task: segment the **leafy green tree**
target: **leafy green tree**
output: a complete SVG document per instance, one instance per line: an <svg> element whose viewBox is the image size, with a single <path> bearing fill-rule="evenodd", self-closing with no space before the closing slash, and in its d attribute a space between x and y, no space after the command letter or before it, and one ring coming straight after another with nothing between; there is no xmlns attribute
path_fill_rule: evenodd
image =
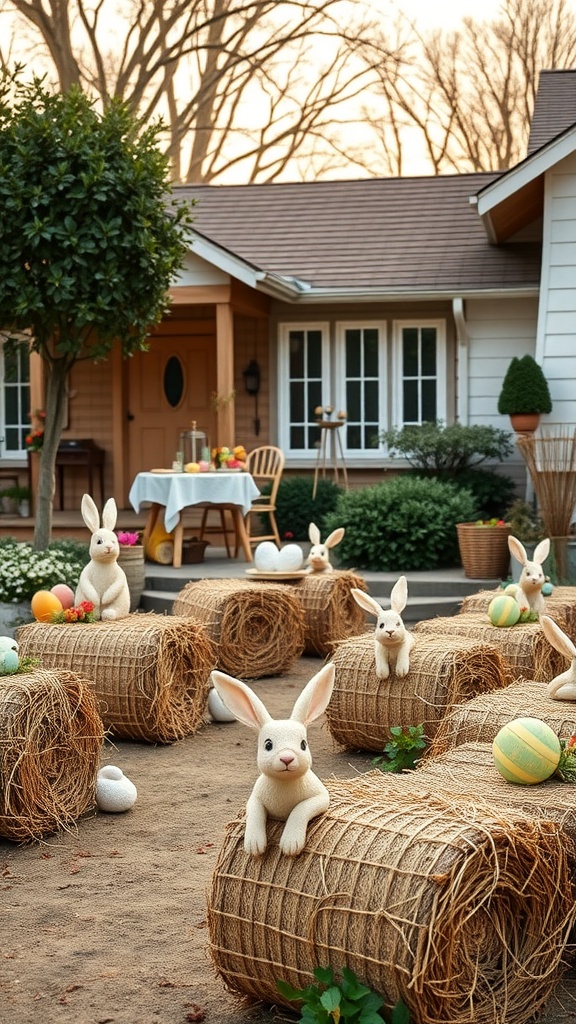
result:
<svg viewBox="0 0 576 1024"><path fill-rule="evenodd" d="M0 324L12 331L30 331L32 350L40 354L45 366L45 432L41 456L34 547L42 551L50 542L56 454L64 422L66 385L70 370L78 360L104 360L117 343L125 356L146 348L146 337L168 308L168 286L184 258L186 233L192 222L190 205L177 205L170 195L167 161L156 146L161 124L144 125L120 102L113 100L101 115L77 86L56 96L49 93L40 80L22 84L17 73L0 80Z"/></svg>

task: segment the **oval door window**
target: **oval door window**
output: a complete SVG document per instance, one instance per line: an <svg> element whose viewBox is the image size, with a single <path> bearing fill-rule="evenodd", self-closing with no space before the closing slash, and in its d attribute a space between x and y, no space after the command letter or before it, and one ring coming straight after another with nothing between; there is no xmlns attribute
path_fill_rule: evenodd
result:
<svg viewBox="0 0 576 1024"><path fill-rule="evenodd" d="M182 365L178 356L171 356L166 363L164 374L164 393L167 401L172 408L176 408L180 403L182 399L184 391L184 374Z"/></svg>

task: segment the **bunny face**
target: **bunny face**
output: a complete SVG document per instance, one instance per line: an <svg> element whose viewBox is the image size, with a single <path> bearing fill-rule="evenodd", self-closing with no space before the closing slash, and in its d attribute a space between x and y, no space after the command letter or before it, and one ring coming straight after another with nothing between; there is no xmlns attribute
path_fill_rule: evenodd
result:
<svg viewBox="0 0 576 1024"><path fill-rule="evenodd" d="M376 628L375 637L378 642L383 645L392 647L401 643L405 640L406 634L406 630L402 619L399 613L391 611L383 611L379 616Z"/></svg>
<svg viewBox="0 0 576 1024"><path fill-rule="evenodd" d="M302 777L311 767L312 759L307 739L306 729L303 724L288 720L270 721L261 728L258 741L257 765L260 771L269 778L289 780Z"/></svg>
<svg viewBox="0 0 576 1024"><path fill-rule="evenodd" d="M91 538L89 551L91 559L100 563L109 563L115 561L119 556L119 543L117 537L112 531L101 528L94 533Z"/></svg>
<svg viewBox="0 0 576 1024"><path fill-rule="evenodd" d="M329 550L337 545L343 538L345 532L344 528L339 528L331 532L324 543L321 542L321 537L319 529L314 523L309 523L309 537L312 546L306 561L311 572L317 572L330 571L332 568L329 555Z"/></svg>
<svg viewBox="0 0 576 1024"><path fill-rule="evenodd" d="M545 581L545 575L540 564L533 562L527 562L520 575L519 584L525 592L534 591L532 592L540 591Z"/></svg>

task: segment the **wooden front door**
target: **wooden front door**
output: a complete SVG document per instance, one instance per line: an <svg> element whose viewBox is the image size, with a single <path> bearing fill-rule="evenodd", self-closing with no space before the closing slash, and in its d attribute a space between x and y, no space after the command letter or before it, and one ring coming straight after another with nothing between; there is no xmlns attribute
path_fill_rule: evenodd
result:
<svg viewBox="0 0 576 1024"><path fill-rule="evenodd" d="M216 388L216 358L215 335L211 333L201 333L197 324L188 321L185 326L168 323L161 324L152 337L148 353L138 353L130 359L128 368L129 464L130 482L137 473L156 468L171 468L178 447L180 432L191 429L192 422L196 421L197 429L207 432L210 443L216 435L216 415L211 404L211 397Z"/></svg>

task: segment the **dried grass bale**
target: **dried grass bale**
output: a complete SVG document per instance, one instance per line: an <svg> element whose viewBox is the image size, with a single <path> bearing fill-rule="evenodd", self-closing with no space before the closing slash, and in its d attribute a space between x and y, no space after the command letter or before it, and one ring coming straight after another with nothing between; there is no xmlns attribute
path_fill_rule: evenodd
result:
<svg viewBox="0 0 576 1024"><path fill-rule="evenodd" d="M556 825L467 801L461 803L388 785L385 776L378 771L351 781L326 783L332 794L329 810L310 824L305 851L295 859L281 855L277 847L283 823L269 823L270 846L262 858L248 858L243 849L244 815L229 825L214 873L207 903L211 956L226 986L246 997L276 1003L283 1002L275 985L279 977L300 988L311 982L313 965L331 966L338 974L345 963L368 985L383 995L389 1007L402 997L417 1024L493 1024L504 1021L525 1024L544 1003L563 970L562 957L575 914L566 837Z"/></svg>
<svg viewBox="0 0 576 1024"><path fill-rule="evenodd" d="M565 623L567 632L572 638L576 638L576 587L564 586L555 586L551 595L545 596L546 613L554 619L560 617ZM494 597L503 594L502 587L494 590L481 590L477 593L466 597L463 601L461 607L461 613L487 613L490 602Z"/></svg>
<svg viewBox="0 0 576 1024"><path fill-rule="evenodd" d="M515 677L522 676L547 682L565 669L565 660L548 642L539 623L524 623L508 628L492 626L483 613L464 613L451 617L439 617L429 620L422 620L412 628L417 637L425 634L436 636L466 638L480 644L489 644L497 647L509 663ZM557 620L563 630L566 626Z"/></svg>
<svg viewBox="0 0 576 1024"><path fill-rule="evenodd" d="M378 679L375 670L374 637L371 633L340 643L331 659L337 668L333 695L326 712L329 730L334 739L348 749L362 749L381 752L390 735L390 727L423 724L425 735L429 738L434 736L446 712L453 704L468 700L477 694L507 686L511 681L509 666L496 647L485 644L472 644L468 641L442 637L419 636L411 654L409 675L399 681L393 673L388 680Z"/></svg>
<svg viewBox="0 0 576 1024"><path fill-rule="evenodd" d="M470 742L492 742L500 728L518 717L534 717L545 721L557 734L567 739L576 729L576 706L573 702L553 700L548 697L546 685L537 681L521 679L497 693L484 693L462 705L453 708L442 721L427 754L434 757L455 746Z"/></svg>
<svg viewBox="0 0 576 1024"><path fill-rule="evenodd" d="M39 657L45 667L62 667L76 670L91 681L105 726L120 738L166 743L194 734L203 722L210 684L209 675L216 663L215 650L204 629L185 619L153 614L133 614L119 621L68 625L33 623L20 627L17 634L21 654Z"/></svg>
<svg viewBox="0 0 576 1024"><path fill-rule="evenodd" d="M95 697L88 681L69 671L34 668L30 672L1 677L0 682L0 835L18 842L31 841L70 827L95 803L95 784L104 732Z"/></svg>
<svg viewBox="0 0 576 1024"><path fill-rule="evenodd" d="M173 606L173 614L191 619L205 628L209 637L217 644L217 668L243 679L254 679L281 674L289 670L304 650L304 617L301 605L291 587L285 585L233 579L215 580L207 579L189 583L179 592Z"/></svg>
<svg viewBox="0 0 576 1024"><path fill-rule="evenodd" d="M333 571L325 573L313 573L302 578L292 589L303 605L305 621L305 654L325 657L331 654L338 642L363 633L368 628L364 611L358 606L351 593L351 588L357 588L367 592L367 586L363 578L350 571Z"/></svg>

